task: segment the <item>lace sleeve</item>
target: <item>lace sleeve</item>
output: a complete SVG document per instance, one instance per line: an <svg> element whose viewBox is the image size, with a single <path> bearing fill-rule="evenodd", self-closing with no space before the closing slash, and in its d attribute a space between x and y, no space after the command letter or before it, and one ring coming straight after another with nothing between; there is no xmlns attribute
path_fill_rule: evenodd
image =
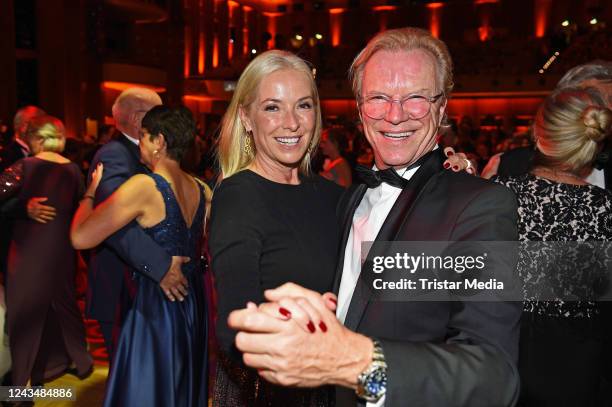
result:
<svg viewBox="0 0 612 407"><path fill-rule="evenodd" d="M21 186L23 171L23 161L19 160L14 164L4 170L4 172L0 173L0 202L4 201L10 198L16 194L19 190Z"/></svg>

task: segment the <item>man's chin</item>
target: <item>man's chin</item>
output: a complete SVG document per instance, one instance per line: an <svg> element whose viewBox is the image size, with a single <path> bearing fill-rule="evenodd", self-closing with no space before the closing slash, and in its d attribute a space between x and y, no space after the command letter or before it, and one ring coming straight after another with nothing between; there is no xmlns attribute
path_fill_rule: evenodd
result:
<svg viewBox="0 0 612 407"><path fill-rule="evenodd" d="M397 169L400 168L404 168L411 164L414 160L414 154L409 156L397 157L390 157L386 159L376 160L376 165L378 169L384 169L392 167Z"/></svg>

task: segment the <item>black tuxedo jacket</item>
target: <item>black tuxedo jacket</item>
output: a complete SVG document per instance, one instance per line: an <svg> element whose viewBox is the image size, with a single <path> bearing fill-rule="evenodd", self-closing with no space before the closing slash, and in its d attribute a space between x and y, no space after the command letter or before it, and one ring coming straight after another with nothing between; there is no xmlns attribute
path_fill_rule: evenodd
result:
<svg viewBox="0 0 612 407"><path fill-rule="evenodd" d="M29 152L20 144L17 141L13 140L5 146L0 148L0 172L9 167L14 163L19 160L28 156Z"/></svg>
<svg viewBox="0 0 612 407"><path fill-rule="evenodd" d="M388 367L388 381L385 406L441 406L493 407L514 405L518 397L519 379L516 367L521 309L521 303L495 302L387 302L374 299L362 274L357 283L344 324L350 329L381 341ZM445 171L442 166L444 158L440 149L430 154L402 191L385 221L377 237L376 241L514 241L518 239L516 198L509 189L467 174ZM337 294L342 275L344 252L354 213L367 189L365 185L356 185L346 193L339 206L339 215L343 225L343 235L334 289ZM341 406L353 406L358 402L353 392L346 389L337 389L337 404Z"/></svg>
<svg viewBox="0 0 612 407"><path fill-rule="evenodd" d="M125 289L126 279L134 271L160 282L171 264L171 256L145 233L135 220L106 239L102 245L92 250L88 270L87 315L97 320L107 322L114 322L122 294ZM103 177L97 189L94 204L97 205L106 199L131 176L149 171L140 163L138 147L124 136L110 142L99 149L91 164L88 179L91 180L91 173L100 161L104 164Z"/></svg>

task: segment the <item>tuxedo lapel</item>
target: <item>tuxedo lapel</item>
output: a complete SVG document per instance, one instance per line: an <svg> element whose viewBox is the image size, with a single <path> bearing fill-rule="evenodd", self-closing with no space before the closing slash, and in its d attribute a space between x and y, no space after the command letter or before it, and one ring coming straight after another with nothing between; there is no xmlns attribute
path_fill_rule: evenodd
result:
<svg viewBox="0 0 612 407"><path fill-rule="evenodd" d="M430 153L421 166L409 181L398 197L383 224L375 240L377 242L388 242L395 241L399 231L408 218L411 210L426 185L436 173L442 170L441 164L444 158L439 149ZM360 273L345 319L345 326L352 330L356 330L368 304L371 294L371 288L367 279ZM371 269L373 256L384 255L385 248L380 244L370 250L361 270Z"/></svg>
<svg viewBox="0 0 612 407"><path fill-rule="evenodd" d="M367 189L366 184L358 184L347 191L339 205L339 219L341 227L341 241L339 247L337 266L333 286L333 292L337 295L338 293L343 271L346 246L352 225L354 214Z"/></svg>

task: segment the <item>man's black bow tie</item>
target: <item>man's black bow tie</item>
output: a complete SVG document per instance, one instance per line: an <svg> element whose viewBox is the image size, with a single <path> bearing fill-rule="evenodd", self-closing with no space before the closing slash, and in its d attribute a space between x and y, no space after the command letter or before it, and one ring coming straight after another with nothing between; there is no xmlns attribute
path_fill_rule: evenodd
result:
<svg viewBox="0 0 612 407"><path fill-rule="evenodd" d="M393 167L382 170L376 171L362 165L356 165L355 170L362 181L370 188L376 188L383 182L395 187L403 189L407 184L409 182L398 174Z"/></svg>

